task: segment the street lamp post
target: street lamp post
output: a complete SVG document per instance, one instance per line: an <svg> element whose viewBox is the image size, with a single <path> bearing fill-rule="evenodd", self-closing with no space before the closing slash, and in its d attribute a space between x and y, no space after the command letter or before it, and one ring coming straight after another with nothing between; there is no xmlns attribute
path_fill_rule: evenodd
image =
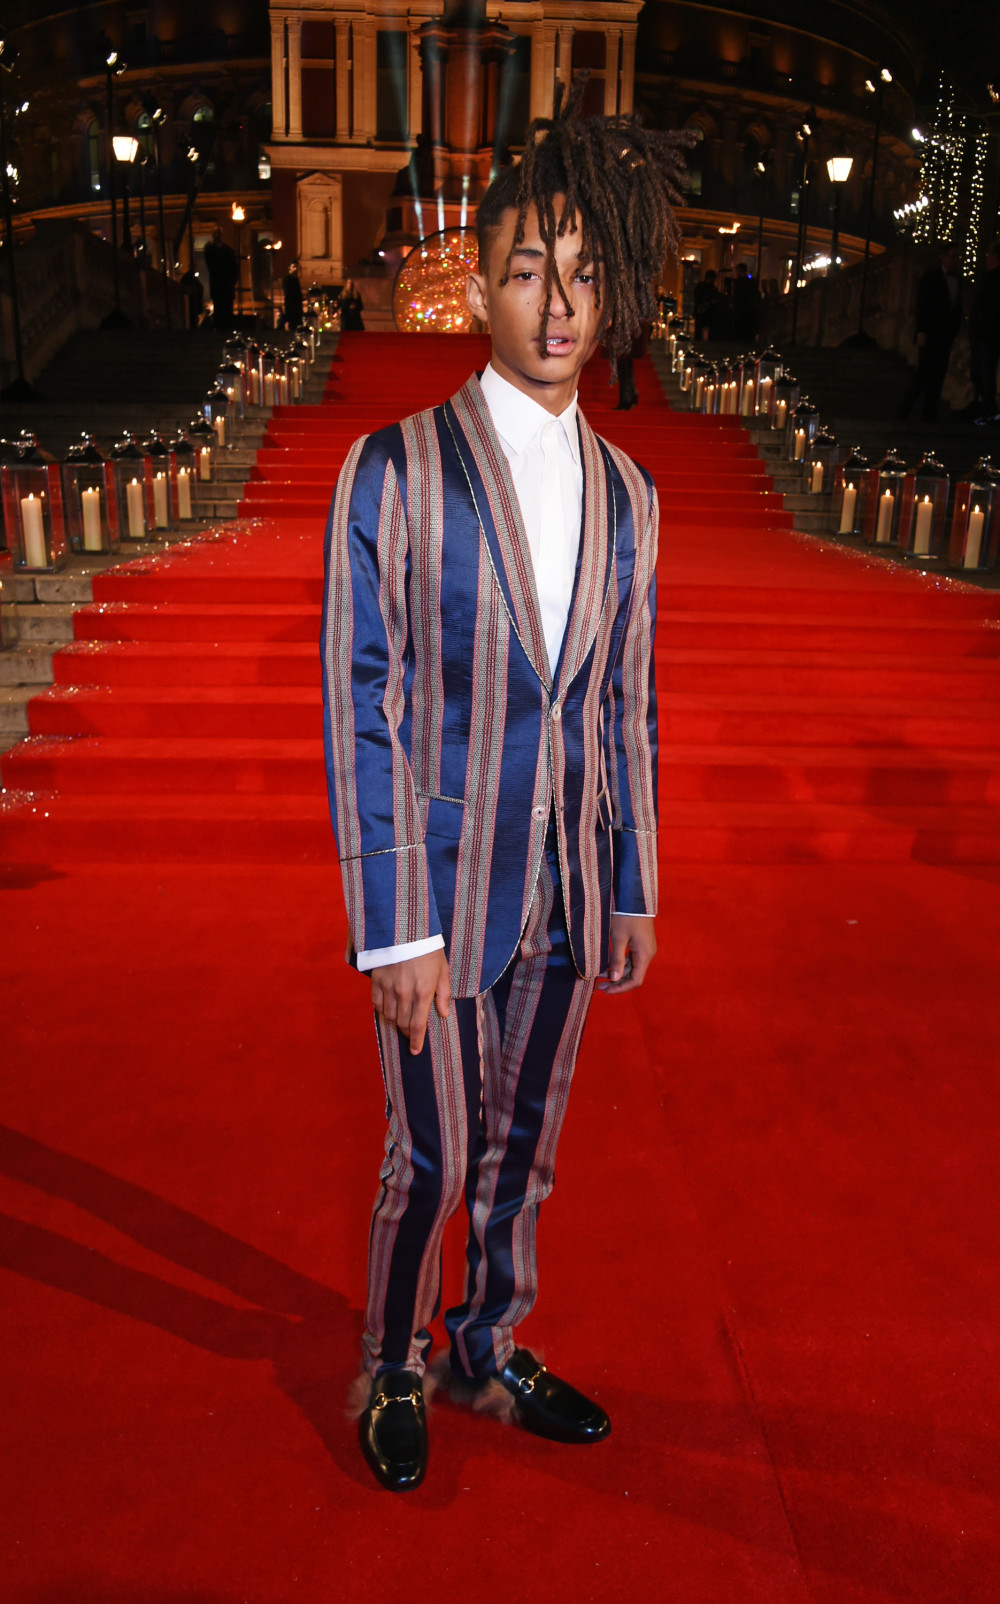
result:
<svg viewBox="0 0 1000 1604"><path fill-rule="evenodd" d="M160 246L160 264L164 287L164 306L166 329L171 329L170 298L168 280L169 275L165 229L162 170L161 131L167 116L161 107L155 106L150 113L154 139L154 148L156 167L158 215Z"/></svg>
<svg viewBox="0 0 1000 1604"><path fill-rule="evenodd" d="M14 248L15 242L8 156L6 113L3 91L3 76L0 74L0 190L2 197L5 237L12 312L15 358L18 376L3 391L3 399L13 401L39 400L38 392L26 381ZM18 54L0 34L0 68L5 75L14 72Z"/></svg>
<svg viewBox="0 0 1000 1604"><path fill-rule="evenodd" d="M758 159L755 165L755 170L760 186L760 207L758 227L756 263L756 281L759 293L761 282L764 225L767 193L767 177L774 160L773 150L766 150Z"/></svg>
<svg viewBox="0 0 1000 1604"><path fill-rule="evenodd" d="M106 55L107 137L108 182L110 206L114 311L104 320L104 326L128 326L121 309L120 272L118 249L116 179L116 157L114 149L114 78L125 71L126 64L114 49Z"/></svg>
<svg viewBox="0 0 1000 1604"><path fill-rule="evenodd" d="M865 245L860 295L858 327L854 340L854 344L865 345L873 343L865 334L864 325L872 227L873 222L877 164L884 96L887 86L893 82L893 76L889 68L882 66L879 70L876 80L866 79L866 88L875 98L875 107L872 160L867 203Z"/></svg>
<svg viewBox="0 0 1000 1604"><path fill-rule="evenodd" d="M242 244L243 224L246 216L244 207L238 203L234 202L231 209L231 218L237 226L237 256L238 268L237 291L237 316L242 324L242 296L243 292L242 269Z"/></svg>
<svg viewBox="0 0 1000 1604"><path fill-rule="evenodd" d="M790 344L796 343L799 284L802 275L806 241L807 219L807 205L809 178L809 146L817 127L818 119L815 109L811 108L795 134L801 149L801 176L799 194L799 223L793 289L792 322Z"/></svg>
<svg viewBox="0 0 1000 1604"><path fill-rule="evenodd" d="M853 159L842 147L839 153L830 157L826 164L828 176L834 191L834 207L829 274L836 274L840 268L839 244L840 208L843 189L850 176L853 166Z"/></svg>
<svg viewBox="0 0 1000 1604"><path fill-rule="evenodd" d="M129 207L131 171L139 149L138 139L131 135L114 135L112 141L116 168L120 166L126 169L126 173L122 191L122 245L128 255L133 255L131 234Z"/></svg>

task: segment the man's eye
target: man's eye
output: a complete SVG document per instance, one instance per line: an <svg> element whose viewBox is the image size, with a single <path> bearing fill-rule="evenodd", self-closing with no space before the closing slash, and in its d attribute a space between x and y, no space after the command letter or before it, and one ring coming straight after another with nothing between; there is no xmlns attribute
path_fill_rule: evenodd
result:
<svg viewBox="0 0 1000 1604"><path fill-rule="evenodd" d="M522 271L514 273L513 277L518 280L526 281L538 277L532 270L522 270Z"/></svg>
<svg viewBox="0 0 1000 1604"><path fill-rule="evenodd" d="M589 284L593 283L595 279L595 275L591 272L582 271L575 274L575 281L583 284Z"/></svg>

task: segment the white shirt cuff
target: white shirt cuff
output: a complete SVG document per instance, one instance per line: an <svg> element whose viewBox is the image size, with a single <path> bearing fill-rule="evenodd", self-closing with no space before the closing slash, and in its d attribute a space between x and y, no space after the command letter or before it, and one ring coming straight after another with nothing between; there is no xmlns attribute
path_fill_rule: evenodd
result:
<svg viewBox="0 0 1000 1604"><path fill-rule="evenodd" d="M370 949L356 954L357 968L364 973L374 968L415 958L443 948L445 939L439 934L417 941L379 949Z"/></svg>

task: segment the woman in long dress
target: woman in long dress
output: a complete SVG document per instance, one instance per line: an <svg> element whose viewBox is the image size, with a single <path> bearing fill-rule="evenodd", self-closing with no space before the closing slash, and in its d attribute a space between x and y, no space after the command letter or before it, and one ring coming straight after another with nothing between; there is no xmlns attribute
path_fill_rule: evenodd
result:
<svg viewBox="0 0 1000 1604"><path fill-rule="evenodd" d="M339 299L341 332L364 331L364 325L362 317L363 300L354 283L353 279L349 278L344 285Z"/></svg>

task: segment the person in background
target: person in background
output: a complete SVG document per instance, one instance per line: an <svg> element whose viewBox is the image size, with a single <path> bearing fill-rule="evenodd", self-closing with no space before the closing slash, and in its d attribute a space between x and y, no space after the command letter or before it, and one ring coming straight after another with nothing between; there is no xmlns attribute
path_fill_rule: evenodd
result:
<svg viewBox="0 0 1000 1604"><path fill-rule="evenodd" d="M761 299L757 283L751 274L747 263L742 261L736 264L732 289L733 334L736 339L752 345L756 340L759 332L761 311Z"/></svg>
<svg viewBox="0 0 1000 1604"><path fill-rule="evenodd" d="M1000 364L1000 241L995 241L988 248L984 268L976 283L970 318L971 375L975 390L972 412L973 419L982 425L997 422L997 371Z"/></svg>
<svg viewBox="0 0 1000 1604"><path fill-rule="evenodd" d="M239 281L239 264L235 251L224 241L222 227L215 226L212 239L204 248L204 258L209 277L209 290L213 305L212 317L215 328L227 332L232 330L234 323L234 306L236 289Z"/></svg>
<svg viewBox="0 0 1000 1604"><path fill-rule="evenodd" d="M282 326L287 330L294 330L300 327L303 321L304 301L302 288L297 262L292 261L282 280L283 302Z"/></svg>
<svg viewBox="0 0 1000 1604"><path fill-rule="evenodd" d="M339 298L341 332L364 331L364 324L362 316L363 300L355 285L353 278L347 278Z"/></svg>
<svg viewBox="0 0 1000 1604"><path fill-rule="evenodd" d="M941 246L938 263L924 273L918 282L915 328L916 343L918 350L916 370L899 407L899 419L907 418L918 399L922 397L922 416L925 421L935 421L949 362L952 345L962 322L961 246L950 243Z"/></svg>

